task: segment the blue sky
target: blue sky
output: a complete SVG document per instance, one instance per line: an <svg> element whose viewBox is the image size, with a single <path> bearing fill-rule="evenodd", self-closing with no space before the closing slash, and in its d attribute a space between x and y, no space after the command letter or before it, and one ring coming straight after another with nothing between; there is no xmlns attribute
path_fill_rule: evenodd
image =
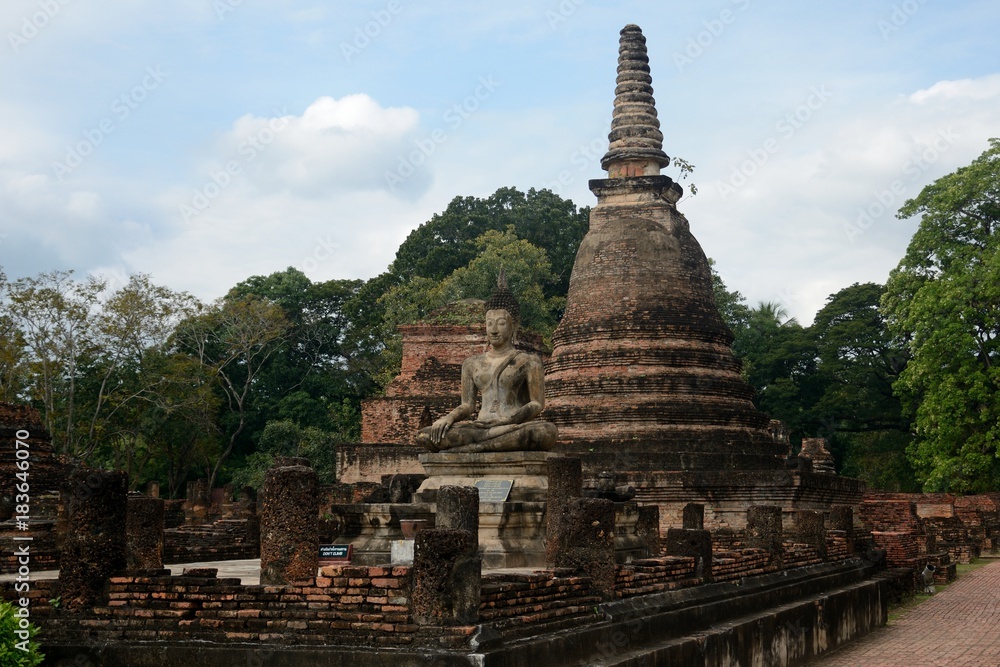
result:
<svg viewBox="0 0 1000 667"><path fill-rule="evenodd" d="M1000 4L925 0L811 3L751 0L686 3L558 1L313 3L273 0L119 0L110 8L81 0L7 0L0 10L0 267L12 278L55 269L102 273L117 282L133 272L151 273L155 281L211 300L245 277L298 267L315 280L373 277L384 270L406 235L457 196L487 196L501 186L551 188L580 205L595 204L586 180L602 176L598 160L606 149L620 28L637 22L646 34L666 153L692 161L699 192L678 205L727 283L754 302L777 301L806 324L829 295L854 282L884 281L904 252L917 221L897 221L893 212L927 183L973 160L1000 131Z"/></svg>

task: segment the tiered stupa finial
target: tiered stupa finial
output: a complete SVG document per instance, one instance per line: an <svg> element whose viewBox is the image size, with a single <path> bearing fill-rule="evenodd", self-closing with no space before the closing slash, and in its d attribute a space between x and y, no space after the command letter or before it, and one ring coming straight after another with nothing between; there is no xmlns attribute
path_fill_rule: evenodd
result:
<svg viewBox="0 0 1000 667"><path fill-rule="evenodd" d="M601 163L603 169L608 170L610 178L659 175L661 168L669 166L670 160L661 148L663 138L656 111L645 38L638 25L628 24L621 33L612 126L609 136L610 146Z"/></svg>

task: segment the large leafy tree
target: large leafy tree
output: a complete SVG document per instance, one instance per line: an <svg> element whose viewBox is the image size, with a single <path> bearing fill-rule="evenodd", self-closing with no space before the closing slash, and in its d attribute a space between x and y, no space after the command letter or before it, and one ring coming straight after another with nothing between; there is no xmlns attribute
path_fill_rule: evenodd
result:
<svg viewBox="0 0 1000 667"><path fill-rule="evenodd" d="M750 313L750 309L746 304L745 297L737 290L729 290L722 278L715 268L715 261L709 257L708 261L711 270L714 299L723 319L735 337L743 334L747 326Z"/></svg>
<svg viewBox="0 0 1000 667"><path fill-rule="evenodd" d="M25 342L14 319L7 311L4 302L0 300L0 359L0 401L13 402L25 399L26 379L27 372L25 366ZM0 295L5 294L7 282L5 273L0 268Z"/></svg>
<svg viewBox="0 0 1000 667"><path fill-rule="evenodd" d="M135 273L126 284L112 293L101 303L100 316L95 318L90 330L92 353L81 376L81 393L80 456L86 461L99 445L116 450L117 468L126 470L135 479L137 471L121 461L134 461L133 453L142 443L142 437L137 426L147 393L160 383L160 377L144 369L144 362L150 350L163 350L174 328L180 320L195 313L199 305L191 295L153 284L148 275Z"/></svg>
<svg viewBox="0 0 1000 667"><path fill-rule="evenodd" d="M373 384L361 365L350 365L345 348L345 337L350 323L344 305L355 296L363 283L357 280L334 280L314 284L301 271L291 268L266 276L255 276L238 284L228 293L227 300L254 297L270 300L282 309L289 326L285 340L261 371L254 390L255 398L248 429L253 440L259 438L267 422L273 420L289 420L301 427L313 427L340 434L342 440L358 436L358 417L361 400L372 392Z"/></svg>
<svg viewBox="0 0 1000 667"><path fill-rule="evenodd" d="M898 218L922 217L901 263L891 273L883 303L891 330L908 344L912 359L894 386L908 412L914 416L918 440L909 452L925 489L970 492L996 490L1000 485L1000 304L1000 139L991 139L989 149L969 164L925 187L916 198L906 201L898 214Z"/></svg>
<svg viewBox="0 0 1000 667"><path fill-rule="evenodd" d="M845 474L863 479L875 488L900 491L916 491L915 479L905 453L911 440L909 420L903 418L901 404L891 388L908 361L905 349L889 332L878 306L885 287L873 283L853 284L830 296L809 329L815 343L818 356L818 399L811 409L820 426L817 433L830 439L833 453Z"/></svg>
<svg viewBox="0 0 1000 667"><path fill-rule="evenodd" d="M106 286L106 281L93 277L77 282L70 271L55 271L17 280L5 286L4 318L18 330L4 347L22 346L23 366L28 375L26 392L32 401L41 406L45 423L59 451L74 455L79 454L80 434L77 428L79 395L77 390L81 364L94 355L93 334L99 297Z"/></svg>
<svg viewBox="0 0 1000 667"><path fill-rule="evenodd" d="M178 351L194 358L208 376L213 378L217 390L223 399L224 409L219 416L225 436L219 449L205 456L204 462L209 484L213 485L223 466L234 450L248 424L259 378L273 356L278 353L289 332L289 324L281 307L269 300L253 296L220 300L205 311L182 322L175 331L174 343Z"/></svg>
<svg viewBox="0 0 1000 667"><path fill-rule="evenodd" d="M560 316L577 250L589 226L589 208L578 209L572 201L561 198L548 190L530 190L525 194L513 188L501 188L487 198L457 197L445 209L412 232L402 244L387 271L364 284L343 307L350 323L343 339L351 370L374 379L382 385L392 377L398 342L394 326L409 318L418 317L439 301L434 294L436 286L483 254L482 240L487 232L509 234L544 253L549 265L543 278L538 279L539 299L554 323ZM407 305L401 296L408 293L415 301ZM402 308L413 313L393 312L392 308ZM517 282L511 279L512 288L517 289Z"/></svg>
<svg viewBox="0 0 1000 667"><path fill-rule="evenodd" d="M808 435L816 429L815 418L810 408L815 401L817 392L816 374L817 362L815 344L807 329L791 318L780 304L772 302L762 302L748 312L745 325L738 333L733 345L734 353L744 362L743 375L757 391L756 402L761 410L784 422L795 436Z"/></svg>
<svg viewBox="0 0 1000 667"><path fill-rule="evenodd" d="M516 236L545 251L551 264L551 276L542 287L546 296L565 296L577 250L589 224L589 208L578 209L572 201L563 199L549 190L530 190L525 193L506 186L486 198L455 197L445 210L412 232L398 250L389 272L405 278L420 276L440 281L473 260L481 251L476 241L488 230L502 232L512 226Z"/></svg>

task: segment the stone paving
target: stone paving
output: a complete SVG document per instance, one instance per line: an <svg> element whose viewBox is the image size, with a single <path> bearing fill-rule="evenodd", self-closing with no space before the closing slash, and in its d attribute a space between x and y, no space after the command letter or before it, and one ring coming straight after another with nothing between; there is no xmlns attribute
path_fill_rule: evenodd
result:
<svg viewBox="0 0 1000 667"><path fill-rule="evenodd" d="M965 575L930 599L911 609L889 625L818 660L808 663L814 667L1000 667L1000 561L995 561Z"/></svg>

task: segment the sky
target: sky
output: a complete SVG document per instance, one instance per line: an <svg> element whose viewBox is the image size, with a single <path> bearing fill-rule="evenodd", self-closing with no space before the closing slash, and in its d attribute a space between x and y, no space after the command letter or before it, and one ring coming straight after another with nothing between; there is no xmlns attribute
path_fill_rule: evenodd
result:
<svg viewBox="0 0 1000 667"><path fill-rule="evenodd" d="M0 266L10 279L59 269L106 276L114 287L139 271L155 282L211 301L245 278L297 267L314 281L373 277L385 271L405 236L458 196L486 197L501 187L548 188L582 206L596 205L587 180L601 177L613 99L619 32L628 23L638 23L646 36L665 152L696 165L679 208L729 288L741 291L751 305L770 300L807 325L830 295L856 282L884 282L903 255L919 220L897 220L895 210L930 182L974 160L1000 132L1000 4L992 0L844 0L820 3L780 0L715 0L699 3L578 0L303 2L276 0L119 0L101 5L83 0L4 0L0 14Z"/></svg>

